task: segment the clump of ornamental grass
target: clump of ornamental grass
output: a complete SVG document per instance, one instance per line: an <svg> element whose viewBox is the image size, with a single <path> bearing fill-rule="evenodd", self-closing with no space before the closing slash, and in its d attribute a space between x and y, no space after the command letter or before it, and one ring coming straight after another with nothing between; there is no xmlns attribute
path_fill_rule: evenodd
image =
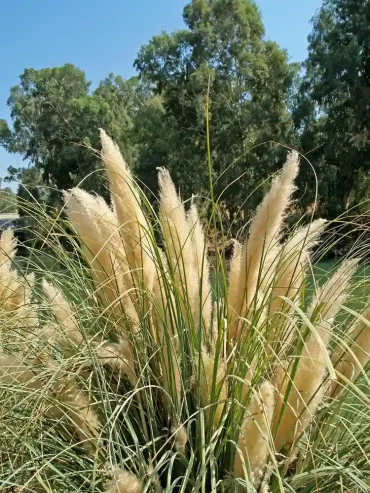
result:
<svg viewBox="0 0 370 493"><path fill-rule="evenodd" d="M158 209L150 207L116 146L102 130L102 159L109 179L111 203L78 187L64 193L66 224L53 220L53 228L42 238L48 250L30 253L44 259L17 266L15 241L9 229L2 234L0 244L0 477L1 491L96 492L113 493L155 491L181 492L370 491L370 423L368 362L370 355L370 304L363 296L370 293L368 282L359 281L360 254L367 245L360 245L321 283L314 276L313 260L330 244L324 220L315 220L287 231L285 221L290 209L299 167L298 155L291 152L283 169L277 174L249 226L249 231L242 244L235 240L233 258L226 263L221 250L216 250L216 261L210 262L207 240L209 226L201 221L195 200L188 206L180 198L167 169L158 169L159 189ZM57 259L61 269L47 269L46 257ZM72 251L57 243L62 235L69 236ZM210 203L213 226L217 223L217 203ZM361 295L362 311L351 308L354 297L358 307Z"/></svg>

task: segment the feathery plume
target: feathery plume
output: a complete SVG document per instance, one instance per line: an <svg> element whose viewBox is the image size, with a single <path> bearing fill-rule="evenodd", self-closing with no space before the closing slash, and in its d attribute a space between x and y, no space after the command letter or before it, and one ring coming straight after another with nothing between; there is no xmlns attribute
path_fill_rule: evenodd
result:
<svg viewBox="0 0 370 493"><path fill-rule="evenodd" d="M235 477L247 479L244 471L247 471L255 487L259 485L270 451L273 447L271 439L271 423L274 411L275 398L274 397L274 389L269 382L264 382L261 386L257 395L252 395L241 430L238 446L240 448L236 452L234 463L234 473Z"/></svg>
<svg viewBox="0 0 370 493"><path fill-rule="evenodd" d="M133 284L132 273L129 268L123 244L121 239L117 217L101 197L95 197L80 189L74 187L69 194L65 194L66 205L71 223L78 234L84 245L85 254L98 282L98 294L103 302L107 301L117 316L121 316L123 310L135 329L138 323L138 316L134 306L137 301L137 294Z"/></svg>
<svg viewBox="0 0 370 493"><path fill-rule="evenodd" d="M103 246L106 239L102 237L98 224L97 219L89 210L86 205L86 202L90 203L94 201L92 196L90 201L90 195L83 191L75 188L69 193L64 193L64 198L69 219L78 236L82 242L84 247L84 252L94 273L98 279L99 283L104 284L111 271L111 260L107 251Z"/></svg>
<svg viewBox="0 0 370 493"><path fill-rule="evenodd" d="M24 329L34 327L38 324L38 317L31 302L31 295L34 282L34 274L30 274L22 277L12 267L12 261L16 252L16 241L12 230L8 229L1 234L0 239L0 315L2 319L2 328L7 330L7 340L9 343L9 336L18 344L19 349L25 349L24 337L27 336L27 331L14 331L8 330L12 327L21 327Z"/></svg>
<svg viewBox="0 0 370 493"><path fill-rule="evenodd" d="M30 389L34 390L36 389L40 389L44 386L41 381L28 365L21 362L16 356L12 355L8 355L0 352L0 380L4 382L8 382L10 384L17 384L24 385Z"/></svg>
<svg viewBox="0 0 370 493"><path fill-rule="evenodd" d="M5 302L10 289L14 292L14 283L17 276L16 272L12 271L12 262L14 258L16 251L16 240L14 237L14 233L12 229L7 229L1 233L0 238L0 300ZM13 284L12 288L8 285L12 285Z"/></svg>
<svg viewBox="0 0 370 493"><path fill-rule="evenodd" d="M318 240L324 229L326 221L319 219L308 225L302 227L291 236L280 249L280 253L277 253L274 268L274 276L269 283L271 290L270 297L271 301L268 308L270 316L277 314L272 320L272 330L268 333L269 342L274 345L278 344L282 347L278 351L287 347L294 334L294 323L293 306L284 301L283 297L287 298L295 302L298 298L309 263L309 258L312 248L317 244ZM284 316L280 316L283 311Z"/></svg>
<svg viewBox="0 0 370 493"><path fill-rule="evenodd" d="M61 377L53 389L57 399L60 403L63 410L69 417L74 426L76 434L81 442L81 446L90 453L96 451L96 440L98 436L98 431L100 427L99 419L93 409L92 404L89 398L76 384L73 378L67 377Z"/></svg>
<svg viewBox="0 0 370 493"><path fill-rule="evenodd" d="M237 319L245 314L250 307L257 294L258 286L258 280L260 276L264 256L277 241L286 210L290 203L291 197L295 189L294 182L298 172L299 166L298 154L294 152L289 155L287 161L280 174L274 179L270 190L257 210L256 215L251 224L249 235L248 239L244 243L241 261L240 272L237 281L237 287L232 286L231 290L238 293L237 298L231 306L231 317L230 321L232 334L232 337L237 339L240 333L240 325Z"/></svg>
<svg viewBox="0 0 370 493"><path fill-rule="evenodd" d="M118 147L107 135L102 129L100 133L102 148L102 158L107 170L114 206L120 225L121 236L124 242L127 259L134 276L136 277L138 288L141 284L141 278L143 279L145 287L150 291L152 290L155 278L156 271L155 264L155 256L151 245L150 230L149 224L145 216L138 189L131 173L124 160Z"/></svg>
<svg viewBox="0 0 370 493"><path fill-rule="evenodd" d="M106 487L105 493L141 493L143 487L142 483L133 473L117 468L114 471L114 478L110 481Z"/></svg>
<svg viewBox="0 0 370 493"><path fill-rule="evenodd" d="M120 237L118 220L112 209L108 205L102 197L93 195L81 189L76 187L64 193L65 202L69 216L72 216L75 220L71 222L81 229L80 237L85 240L88 245L91 243L91 251L95 254L101 249L107 249L111 246L111 250L122 250L123 246ZM89 230L90 224L86 224L84 216L88 216L88 219L94 218L93 231ZM120 252L123 257L125 256L124 252ZM80 219L77 214L82 216Z"/></svg>
<svg viewBox="0 0 370 493"><path fill-rule="evenodd" d="M31 360L34 365L41 365L46 368L53 366L52 359L52 353L56 345L61 341L63 341L64 334L61 331L61 327L57 322L53 321L49 322L41 328L33 338L33 347L36 348L35 353Z"/></svg>
<svg viewBox="0 0 370 493"><path fill-rule="evenodd" d="M327 347L330 341L333 322L341 306L347 298L347 290L349 282L357 267L359 260L354 259L343 262L340 267L322 287L318 289L308 310L308 314L311 318L315 316L315 333L312 330L304 344L302 354L300 355L294 378L291 374L287 365L280 366L276 371L274 385L279 394L274 416L275 447L279 451L283 446L292 447L291 452L293 452L295 444L312 420L322 399L325 390L323 384L327 369ZM289 391L289 395L285 406L284 399Z"/></svg>
<svg viewBox="0 0 370 493"><path fill-rule="evenodd" d="M0 305L2 309L6 311L10 311L15 310L19 306L20 302L24 296L24 286L20 282L18 274L14 271L10 270L9 272L1 276L0 289Z"/></svg>
<svg viewBox="0 0 370 493"><path fill-rule="evenodd" d="M171 432L174 434L175 438L175 444L177 451L183 454L185 453L186 445L188 441L188 438L186 430L184 426L182 425L178 426L178 425L172 427Z"/></svg>
<svg viewBox="0 0 370 493"><path fill-rule="evenodd" d="M346 292L348 285L358 266L359 259L349 259L342 262L339 268L321 288L317 289L310 306L308 310L308 314L311 318L315 314L320 317L320 321L331 321L337 314L341 306L348 297L348 293ZM321 329L320 334L324 341L326 339L325 334Z"/></svg>
<svg viewBox="0 0 370 493"><path fill-rule="evenodd" d="M34 275L33 273L21 278L15 270L10 270L9 272L1 276L1 282L0 293L2 287L3 289L2 295L0 295L2 309L8 310L10 311L18 309L22 307L24 308L31 303L31 294L34 283Z"/></svg>
<svg viewBox="0 0 370 493"><path fill-rule="evenodd" d="M194 263L193 251L191 243L191 235L186 217L184 206L177 194L176 190L169 173L166 169L160 167L159 172L160 200L160 206L161 224L167 253L169 261L175 276L175 280L178 291L183 296L185 304L183 308L185 318L187 313L186 307L187 303L190 309L194 323L197 324L199 319L199 291L197 269Z"/></svg>
<svg viewBox="0 0 370 493"><path fill-rule="evenodd" d="M127 376L133 388L137 385L138 378L135 372L134 361L131 344L128 340L118 343L105 343L101 346L97 348L97 355L103 364L106 364L123 375Z"/></svg>
<svg viewBox="0 0 370 493"><path fill-rule="evenodd" d="M187 220L190 233L194 259L193 261L198 275L198 283L201 290L201 308L200 306L203 321L205 328L209 330L211 321L212 303L211 288L209 274L209 262L207 256L207 249L205 241L205 233L199 218L197 208L195 204L192 204L187 216Z"/></svg>
<svg viewBox="0 0 370 493"><path fill-rule="evenodd" d="M288 239L281 249L281 253L276 269L277 273L273 284L271 298L270 313L275 313L281 309L284 303L281 297L286 297L292 300L296 300L302 281L302 272L304 272L309 259L309 254L312 248L317 244L319 236L322 234L326 221L319 219L306 226L301 228Z"/></svg>
<svg viewBox="0 0 370 493"><path fill-rule="evenodd" d="M238 304L240 298L239 287L239 279L241 267L242 251L242 245L238 241L234 240L233 252L230 264L229 276L228 299L229 320L235 320L238 316L235 310Z"/></svg>
<svg viewBox="0 0 370 493"><path fill-rule="evenodd" d="M344 349L336 359L335 363L337 363L336 368L338 375L338 382L333 382L332 391L332 396L337 397L346 385L346 380L355 381L370 359L370 304L369 304L352 326L349 331L348 337L350 338L349 348ZM344 379L340 377L346 377Z"/></svg>
<svg viewBox="0 0 370 493"><path fill-rule="evenodd" d="M1 275L5 271L10 270L11 262L14 258L16 253L16 240L14 236L14 233L12 229L8 228L8 229L4 230L0 236L0 269Z"/></svg>
<svg viewBox="0 0 370 493"><path fill-rule="evenodd" d="M36 391L42 392L42 403L44 410L44 414L50 418L58 420L63 418L64 414L59 406L52 405L50 401L54 400L45 386L45 382L29 365L24 363L20 359L13 355L8 355L0 352L0 382L8 384L12 389L14 385L19 385L28 389L33 393Z"/></svg>
<svg viewBox="0 0 370 493"><path fill-rule="evenodd" d="M61 292L53 285L44 279L42 283L43 292L49 300L51 309L55 318L63 330L67 344L71 342L77 346L81 346L84 340L77 322L74 311Z"/></svg>

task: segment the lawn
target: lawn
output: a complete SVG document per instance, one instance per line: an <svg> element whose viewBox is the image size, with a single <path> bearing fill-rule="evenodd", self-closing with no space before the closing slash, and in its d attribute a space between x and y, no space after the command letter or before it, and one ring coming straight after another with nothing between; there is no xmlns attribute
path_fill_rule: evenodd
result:
<svg viewBox="0 0 370 493"><path fill-rule="evenodd" d="M18 257L16 261L18 268L27 273L34 272L37 278L41 277L44 271L52 275L59 285L63 286L64 292L67 296L73 291L72 287L73 277L77 275L77 279L81 279L78 273L82 266L70 252L64 252L62 256L48 248L41 252L37 250L32 251L27 257ZM370 265L361 265L357 274L356 290L351 297L350 308L357 310L361 310L364 302L367 298L368 282L366 282L370 277ZM314 278L319 285L323 284L328 277L339 267L341 260L332 258L334 259L322 260L313 266L313 275L308 283L307 289L309 294L312 288L312 279ZM213 285L215 285L215 277L211 274ZM220 272L218 278L222 280L222 275ZM220 282L220 288L223 292L222 286L223 282Z"/></svg>

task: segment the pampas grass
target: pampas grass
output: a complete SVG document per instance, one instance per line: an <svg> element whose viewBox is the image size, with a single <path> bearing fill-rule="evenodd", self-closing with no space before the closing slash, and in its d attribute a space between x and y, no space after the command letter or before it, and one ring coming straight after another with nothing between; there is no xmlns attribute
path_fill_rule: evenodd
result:
<svg viewBox="0 0 370 493"><path fill-rule="evenodd" d="M244 243L239 274L237 281L237 287L232 286L231 291L239 293L235 301L229 302L230 310L230 321L233 339L238 339L244 324L239 318L247 313L253 303L258 303L258 285L260 281L261 266L267 254L279 239L279 235L285 212L289 204L294 189L294 181L298 172L298 153L292 153L281 173L274 181L270 190L259 207L250 227L249 237Z"/></svg>
<svg viewBox="0 0 370 493"><path fill-rule="evenodd" d="M50 308L56 320L57 324L54 330L62 332L65 343L80 346L83 342L83 337L79 329L76 317L72 308L61 292L61 291L57 289L50 283L43 279L42 286L46 298L50 300Z"/></svg>
<svg viewBox="0 0 370 493"><path fill-rule="evenodd" d="M200 266L198 260L196 241L197 241L196 229L197 217L193 218L194 214L189 215L190 222L187 220L184 206L176 192L176 190L168 171L160 168L159 172L161 224L169 265L176 279L176 287L179 293L183 298L184 314L185 318L189 307L193 321L199 320L199 311L201 307L199 303L199 288L198 283ZM201 250L202 246L201 243L198 247L200 258L202 255ZM191 224L195 218L195 225ZM193 235L194 241L191 240Z"/></svg>
<svg viewBox="0 0 370 493"><path fill-rule="evenodd" d="M101 130L102 159L107 171L111 194L110 203L77 187L64 193L67 227L57 223L58 234L45 233L50 249L65 267L59 275L40 267L32 276L17 266L16 243L9 229L0 238L0 403L0 482L7 489L20 487L23 491L76 492L116 492L167 491L190 492L370 491L369 445L367 431L370 427L368 362L370 357L368 299L360 315L349 306L356 289L359 259L352 253L323 284L316 281L312 261L318 257L325 232L331 226L320 219L287 231L286 218L292 205L299 160L297 153L290 154L283 169L273 178L271 186L251 222L245 241L234 241L234 254L229 264L219 250L215 267L208 256L209 225L201 221L194 199L189 206L182 201L167 169L159 169L158 215L142 193L115 143ZM75 248L72 256L57 242L62 233ZM217 202L211 204L214 227L217 223Z"/></svg>
<svg viewBox="0 0 370 493"><path fill-rule="evenodd" d="M285 368L282 373L281 368L277 370L276 386L279 396L276 408L273 429L276 434L275 439L275 444L278 450L287 447L292 450L314 416L323 397L325 389L323 385L323 381L327 372L327 361L329 356L325 357L328 349L334 319L347 297L347 290L348 284L357 266L358 261L354 260L344 261L338 270L315 295L308 310L308 315L315 318L315 327L303 342L303 348L297 365L293 366L291 375Z"/></svg>
<svg viewBox="0 0 370 493"><path fill-rule="evenodd" d="M114 478L108 485L106 489L106 493L142 493L142 484L136 476L129 472L122 470L116 469L114 472Z"/></svg>
<svg viewBox="0 0 370 493"><path fill-rule="evenodd" d="M367 306L365 310L360 314L349 331L349 345L341 350L339 356L334 360L338 374L338 381L333 384L333 396L337 396L346 386L346 382L351 381L356 381L359 376L367 366L370 359L370 306Z"/></svg>
<svg viewBox="0 0 370 493"><path fill-rule="evenodd" d="M241 427L237 453L235 454L234 469L235 476L242 478L249 479L254 486L258 487L264 472L267 459L270 453L272 441L270 436L272 417L274 412L275 400L275 391L272 385L268 382L264 382L256 394L252 396L251 401L246 411L246 415Z"/></svg>
<svg viewBox="0 0 370 493"><path fill-rule="evenodd" d="M150 290L153 286L156 272L151 240L151 232L137 188L131 173L124 160L118 148L102 129L101 131L102 155L103 161L106 167L109 179L114 207L120 226L120 234L123 239L126 255L131 271L137 282L142 279L145 286Z"/></svg>

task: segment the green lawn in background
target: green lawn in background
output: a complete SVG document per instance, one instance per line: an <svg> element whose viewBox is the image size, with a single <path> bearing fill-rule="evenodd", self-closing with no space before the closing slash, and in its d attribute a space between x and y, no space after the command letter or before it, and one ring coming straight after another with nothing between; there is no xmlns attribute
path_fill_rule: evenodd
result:
<svg viewBox="0 0 370 493"><path fill-rule="evenodd" d="M45 270L53 275L58 285L64 286L64 291L66 295L73 291L71 288L73 280L73 276L71 276L71 270L66 266L71 262L75 270L76 268L76 262L69 258L67 251L63 262L58 258L54 252L50 250L40 251L34 250L26 257L18 257L16 260L18 268L26 273L35 272L37 277L40 277ZM370 297L370 265L360 266L357 275L356 284L358 284L352 294L350 302L348 304L353 310L362 310L364 301ZM320 285L328 279L329 275L335 271L341 261L340 259L322 260L313 266L313 276L316 282ZM312 288L312 277L311 275L307 285L307 294L309 300L309 295ZM215 286L215 276L213 275L211 281ZM222 276L219 272L218 279L222 280ZM219 287L222 292L222 281Z"/></svg>

